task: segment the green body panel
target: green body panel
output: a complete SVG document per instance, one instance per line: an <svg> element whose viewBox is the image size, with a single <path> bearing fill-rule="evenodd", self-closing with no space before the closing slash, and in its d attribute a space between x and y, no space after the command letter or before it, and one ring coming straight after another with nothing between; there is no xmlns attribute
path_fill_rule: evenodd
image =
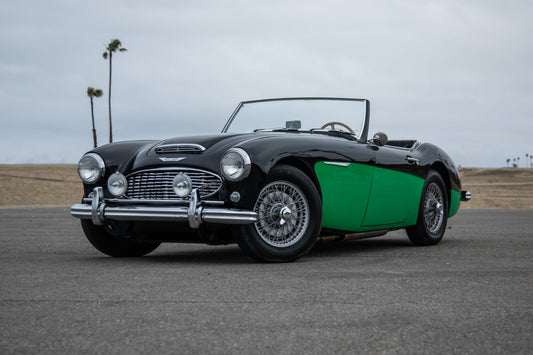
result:
<svg viewBox="0 0 533 355"><path fill-rule="evenodd" d="M461 198L461 192L452 189L451 192L449 210L449 216L447 217L453 217L458 211L460 206Z"/></svg>
<svg viewBox="0 0 533 355"><path fill-rule="evenodd" d="M323 199L322 204L323 213L322 220L322 227L350 231L356 231L361 225L366 211L367 203L370 192L375 167L373 166L350 163L348 167L328 165L323 162L318 162L315 166L315 171L320 184Z"/></svg>
<svg viewBox="0 0 533 355"><path fill-rule="evenodd" d="M382 168L376 168L374 176L371 194L366 214L363 223L362 227L383 226L394 227L407 226L416 224L421 197L424 184L424 179L410 174Z"/></svg>
<svg viewBox="0 0 533 355"><path fill-rule="evenodd" d="M420 199L424 183L424 179L409 174L362 164L351 163L347 166L329 165L319 161L315 166L315 170L322 192L323 216L322 227L326 228L357 232L373 230L403 227L416 224Z"/></svg>

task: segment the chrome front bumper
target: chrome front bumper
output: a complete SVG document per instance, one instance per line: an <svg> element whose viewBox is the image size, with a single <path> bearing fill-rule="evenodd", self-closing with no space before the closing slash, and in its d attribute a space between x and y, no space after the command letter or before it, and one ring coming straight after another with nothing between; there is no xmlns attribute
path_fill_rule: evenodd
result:
<svg viewBox="0 0 533 355"><path fill-rule="evenodd" d="M106 204L103 197L103 189L97 186L93 191L93 197L83 200L87 203L78 204L71 206L71 216L82 219L91 219L94 224L101 225L105 220L134 221L157 221L188 222L191 228L196 229L203 223L236 224L247 224L257 222L257 213L251 211L225 208L202 206L198 199L196 190L191 191L191 199L188 206L157 206L137 205L111 206Z"/></svg>

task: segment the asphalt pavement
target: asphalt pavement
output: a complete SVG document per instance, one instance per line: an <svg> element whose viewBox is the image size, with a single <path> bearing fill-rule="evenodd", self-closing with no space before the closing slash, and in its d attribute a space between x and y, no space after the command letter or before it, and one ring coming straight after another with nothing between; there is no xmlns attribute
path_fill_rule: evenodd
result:
<svg viewBox="0 0 533 355"><path fill-rule="evenodd" d="M0 354L37 353L41 354L104 353L255 354L414 353L524 354L533 352L533 211L464 210L451 220L444 239L437 247L411 247L404 231L396 231L379 238L351 241L321 243L307 256L294 263L278 264L257 263L243 256L236 246L209 246L190 244L165 244L149 255L141 258L117 259L104 256L89 245L76 219L70 217L67 208L36 208L32 209L0 209Z"/></svg>

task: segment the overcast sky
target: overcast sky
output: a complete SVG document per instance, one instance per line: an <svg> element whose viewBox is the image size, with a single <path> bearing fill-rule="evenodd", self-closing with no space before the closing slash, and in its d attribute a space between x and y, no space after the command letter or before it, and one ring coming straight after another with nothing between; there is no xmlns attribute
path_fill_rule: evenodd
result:
<svg viewBox="0 0 533 355"><path fill-rule="evenodd" d="M90 105L86 92L88 85L108 91L108 63L101 56L111 38L119 38L128 51L113 56L112 108L115 140L152 139L219 131L239 101L264 98L294 96L332 96L369 98L372 104L370 133L383 130L392 139L412 138L438 145L449 153L457 165L477 167L505 167L507 158L520 157L520 165L525 166L525 153L533 154L533 40L533 1L446 0L362 1L277 1L91 0L17 0L0 3L0 163L76 163L81 155L92 148ZM99 144L108 140L107 98L102 97L95 100L95 114Z"/></svg>

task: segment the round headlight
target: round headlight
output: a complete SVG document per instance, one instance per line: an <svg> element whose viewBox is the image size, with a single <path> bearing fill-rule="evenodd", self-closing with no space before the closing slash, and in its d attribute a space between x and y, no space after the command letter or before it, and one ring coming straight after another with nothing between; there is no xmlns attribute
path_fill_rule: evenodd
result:
<svg viewBox="0 0 533 355"><path fill-rule="evenodd" d="M251 168L251 160L248 154L243 149L239 148L232 148L227 151L223 155L220 163L220 167L221 171L225 178L231 181L237 181L241 180L245 178L249 175Z"/></svg>
<svg viewBox="0 0 533 355"><path fill-rule="evenodd" d="M78 173L83 182L89 184L95 183L97 181L105 174L105 164L102 158L98 155L94 153L88 153L83 156L80 160L78 164Z"/></svg>
<svg viewBox="0 0 533 355"><path fill-rule="evenodd" d="M128 186L126 177L121 173L117 171L111 175L110 176L107 183L108 189L114 196L119 197L125 194L127 190L127 186Z"/></svg>
<svg viewBox="0 0 533 355"><path fill-rule="evenodd" d="M177 196L183 198L189 195L192 189L192 184L191 180L188 175L182 173L177 175L174 177L172 184L173 189Z"/></svg>

